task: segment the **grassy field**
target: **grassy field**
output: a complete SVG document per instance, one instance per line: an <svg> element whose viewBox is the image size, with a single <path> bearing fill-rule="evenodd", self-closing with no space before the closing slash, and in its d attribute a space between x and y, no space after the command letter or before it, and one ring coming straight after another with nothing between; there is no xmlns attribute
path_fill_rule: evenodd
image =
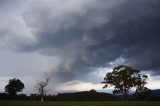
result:
<svg viewBox="0 0 160 106"><path fill-rule="evenodd" d="M0 101L0 106L160 106L160 102L137 102L133 101L135 102L131 101L127 102L123 101L119 102L46 102L42 103L40 102L24 101Z"/></svg>

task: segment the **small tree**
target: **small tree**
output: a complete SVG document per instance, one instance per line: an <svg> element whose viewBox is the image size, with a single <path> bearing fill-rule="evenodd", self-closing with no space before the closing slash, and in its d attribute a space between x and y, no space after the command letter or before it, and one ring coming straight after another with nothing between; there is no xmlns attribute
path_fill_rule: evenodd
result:
<svg viewBox="0 0 160 106"><path fill-rule="evenodd" d="M149 77L146 75L141 75L139 70L137 70L131 67L123 65L122 65L115 67L112 72L108 72L105 77L103 82L101 82L105 84L106 85L102 88L111 87L109 86L114 86L114 89L113 94L120 93L124 96L125 100L126 99L128 98L129 90L133 88L136 88L136 92L141 92L145 90L143 89L146 89L145 85L147 84L146 79Z"/></svg>
<svg viewBox="0 0 160 106"><path fill-rule="evenodd" d="M136 89L137 87L135 94L135 95L138 99L142 99L146 97L146 96L151 94L150 93L151 90L144 86L147 84L146 79L149 77L147 75L143 75L143 76L138 75L137 81L136 82L137 86Z"/></svg>
<svg viewBox="0 0 160 106"><path fill-rule="evenodd" d="M41 81L37 82L36 88L38 93L41 97L41 102L45 101L44 100L44 97L48 91L47 89L46 91L47 84L48 86L49 78L47 78L43 81Z"/></svg>
<svg viewBox="0 0 160 106"><path fill-rule="evenodd" d="M13 96L16 96L17 94L17 92L21 92L25 87L24 84L18 79L14 78L9 80L9 84L5 86L5 93L6 91L9 95Z"/></svg>

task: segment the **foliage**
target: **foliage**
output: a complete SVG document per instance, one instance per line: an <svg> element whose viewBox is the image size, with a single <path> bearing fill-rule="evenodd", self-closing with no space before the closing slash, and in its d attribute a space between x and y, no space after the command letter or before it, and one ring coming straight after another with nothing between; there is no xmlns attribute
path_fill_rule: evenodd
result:
<svg viewBox="0 0 160 106"><path fill-rule="evenodd" d="M105 77L103 82L101 82L105 84L106 85L102 88L111 87L109 86L114 86L114 89L113 94L121 93L124 97L126 99L128 98L129 92L132 88L136 88L136 93L137 93L141 94L140 93L145 91L146 87L144 86L147 84L146 79L149 77L146 75L141 75L139 70L137 70L131 67L123 65L122 65L115 67L112 72L108 72Z"/></svg>
<svg viewBox="0 0 160 106"><path fill-rule="evenodd" d="M12 96L16 96L17 94L17 92L21 92L25 87L24 84L18 79L14 78L9 80L9 84L5 86L5 92Z"/></svg>
<svg viewBox="0 0 160 106"><path fill-rule="evenodd" d="M146 87L141 88L137 89L135 94L136 98L140 100L143 99L148 96L151 96L150 92L151 94L151 90Z"/></svg>

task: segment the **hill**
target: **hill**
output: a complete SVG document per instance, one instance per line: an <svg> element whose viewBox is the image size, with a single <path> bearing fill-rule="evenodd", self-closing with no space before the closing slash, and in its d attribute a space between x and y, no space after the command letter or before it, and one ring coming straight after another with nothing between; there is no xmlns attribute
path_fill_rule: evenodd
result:
<svg viewBox="0 0 160 106"><path fill-rule="evenodd" d="M160 89L154 89L156 90L151 90L151 95L154 96L160 96Z"/></svg>
<svg viewBox="0 0 160 106"><path fill-rule="evenodd" d="M111 101L118 100L118 98L114 96L113 95L108 93L97 92L94 90L92 90L90 91L77 92L73 93L59 93L55 98L56 100L69 101Z"/></svg>

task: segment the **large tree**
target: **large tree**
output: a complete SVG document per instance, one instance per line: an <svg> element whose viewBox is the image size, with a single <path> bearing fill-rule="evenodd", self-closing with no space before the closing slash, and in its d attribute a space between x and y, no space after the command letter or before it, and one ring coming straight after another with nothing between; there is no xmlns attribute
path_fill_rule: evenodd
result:
<svg viewBox="0 0 160 106"><path fill-rule="evenodd" d="M16 96L17 94L17 92L21 92L25 87L24 85L19 79L13 78L14 79L10 79L9 82L5 87L5 93L6 91L9 95L13 96Z"/></svg>
<svg viewBox="0 0 160 106"><path fill-rule="evenodd" d="M115 67L112 72L108 72L105 77L103 82L101 82L105 84L105 86L103 88L114 86L113 94L120 93L124 96L125 99L127 99L129 94L129 92L132 88L136 88L136 93L141 93L145 91L146 89L145 85L147 84L146 80L148 77L149 76L140 74L140 71L131 67L123 65L122 65Z"/></svg>

